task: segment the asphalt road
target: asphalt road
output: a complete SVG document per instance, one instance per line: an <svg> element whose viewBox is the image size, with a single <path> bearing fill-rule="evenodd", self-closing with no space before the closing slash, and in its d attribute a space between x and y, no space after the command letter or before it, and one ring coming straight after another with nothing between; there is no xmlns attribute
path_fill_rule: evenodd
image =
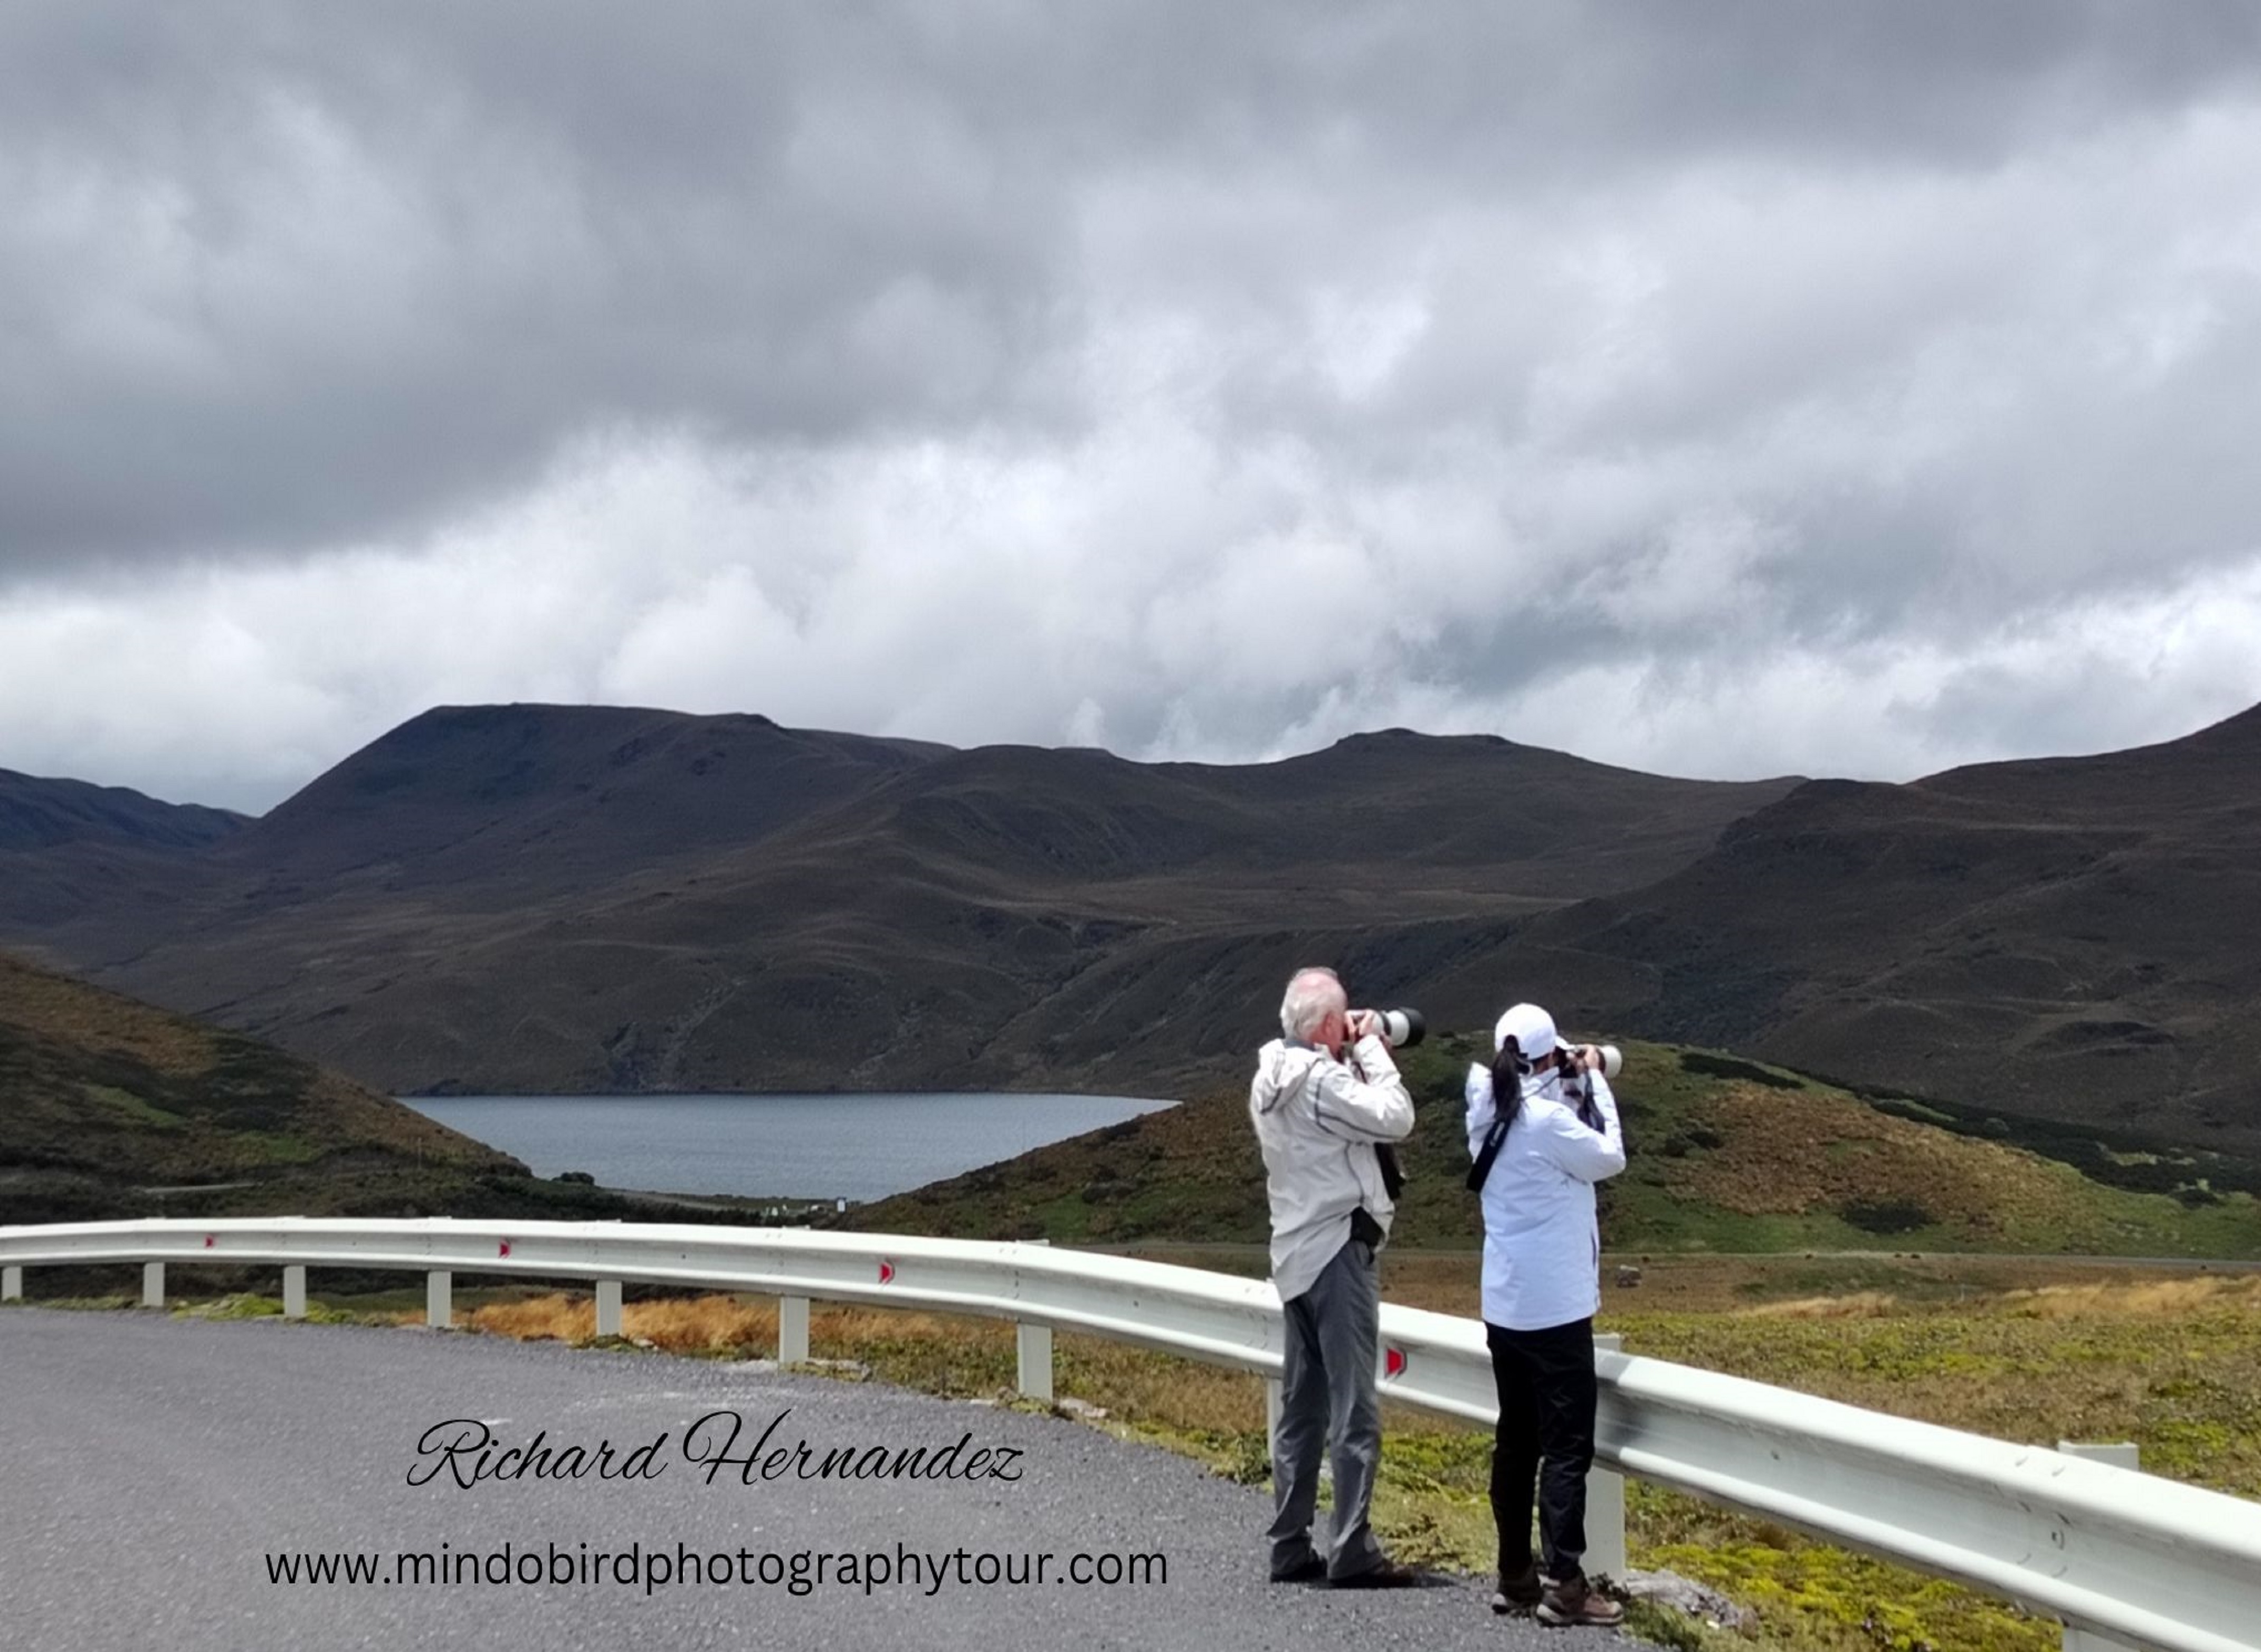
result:
<svg viewBox="0 0 2261 1652"><path fill-rule="evenodd" d="M0 1644L54 1651L469 1648L554 1652L579 1648L1044 1648L1509 1649L1622 1644L1615 1635L1496 1620L1472 1585L1361 1594L1267 1584L1261 1550L1269 1494L1071 1421L752 1367L532 1345L460 1334L11 1308L0 1313ZM403 1551L440 1554L535 1555L576 1572L587 1554L721 1554L730 1581L508 1583L387 1581ZM614 1460L664 1433L654 1477L454 1480L476 1464L473 1450L418 1452L427 1430L465 1419L440 1440L473 1441L484 1426L499 1450L544 1433L550 1447L613 1445ZM956 1468L984 1447L1015 1479L804 1479L770 1452L807 1439L815 1462L834 1447L941 1449L971 1433ZM800 1596L760 1580L764 1555L880 1553L895 1569L902 1550L945 1558L946 1582L814 1586ZM377 1583L270 1583L268 1555L372 1554ZM1163 1555L1167 1581L1080 1586L1061 1577L1073 1555ZM981 1552L1054 1555L1041 1583L979 1582ZM779 1465L779 1477L746 1483L735 1466L710 1482L685 1448ZM736 1447L721 1444L727 1420L689 1427L715 1411L743 1419ZM783 1412L763 1452L748 1447Z"/></svg>

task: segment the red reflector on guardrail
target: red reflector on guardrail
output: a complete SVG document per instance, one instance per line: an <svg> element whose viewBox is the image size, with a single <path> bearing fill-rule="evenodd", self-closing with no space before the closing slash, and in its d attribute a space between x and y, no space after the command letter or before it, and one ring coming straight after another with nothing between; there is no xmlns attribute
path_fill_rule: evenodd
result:
<svg viewBox="0 0 2261 1652"><path fill-rule="evenodd" d="M216 1245L216 1236L212 1234L205 1234L203 1239L203 1247L208 1249L214 1248Z"/></svg>
<svg viewBox="0 0 2261 1652"><path fill-rule="evenodd" d="M510 1256L512 1248L511 1242L506 1239L499 1242L499 1256L505 1258Z"/></svg>
<svg viewBox="0 0 2261 1652"><path fill-rule="evenodd" d="M1387 1377L1394 1379L1403 1375L1407 1368L1408 1358L1403 1350L1391 1346L1385 1350L1385 1370Z"/></svg>
<svg viewBox="0 0 2261 1652"><path fill-rule="evenodd" d="M893 1282L895 1276L895 1266L891 1261L881 1259L878 1266L878 1275L879 1282L883 1285Z"/></svg>

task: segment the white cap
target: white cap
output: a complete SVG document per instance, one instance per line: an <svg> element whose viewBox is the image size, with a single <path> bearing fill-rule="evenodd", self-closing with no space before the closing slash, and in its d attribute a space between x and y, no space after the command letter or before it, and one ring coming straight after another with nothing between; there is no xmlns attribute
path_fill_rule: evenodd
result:
<svg viewBox="0 0 2261 1652"><path fill-rule="evenodd" d="M1552 1053L1557 1043L1556 1027L1549 1013L1531 1003L1518 1003L1507 1009L1495 1026L1495 1050L1503 1049L1509 1037L1513 1037L1525 1060L1536 1063Z"/></svg>

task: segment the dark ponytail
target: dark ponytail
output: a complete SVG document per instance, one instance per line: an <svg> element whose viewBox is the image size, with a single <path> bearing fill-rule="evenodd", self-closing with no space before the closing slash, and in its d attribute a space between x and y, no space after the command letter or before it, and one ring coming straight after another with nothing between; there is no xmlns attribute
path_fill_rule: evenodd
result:
<svg viewBox="0 0 2261 1652"><path fill-rule="evenodd" d="M1491 1070L1496 1120L1502 1126L1511 1124L1518 1114L1522 1097L1521 1080L1528 1067L1522 1055L1517 1038L1510 1034L1495 1057Z"/></svg>
<svg viewBox="0 0 2261 1652"><path fill-rule="evenodd" d="M1507 1036L1490 1068L1494 1103L1494 1117L1465 1182L1469 1190L1481 1195L1487 1179L1504 1143L1509 1129L1519 1112L1522 1097L1522 1074L1525 1065L1515 1037Z"/></svg>

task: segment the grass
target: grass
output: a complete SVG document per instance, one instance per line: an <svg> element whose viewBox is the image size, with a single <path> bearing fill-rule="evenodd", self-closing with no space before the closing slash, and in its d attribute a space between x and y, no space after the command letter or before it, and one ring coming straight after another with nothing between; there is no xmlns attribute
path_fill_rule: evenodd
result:
<svg viewBox="0 0 2261 1652"><path fill-rule="evenodd" d="M0 1222L39 1222L160 1214L216 1214L258 1209L334 1213L376 1182L386 1183L387 1202L463 1200L484 1178L525 1174L518 1162L325 1069L246 1036L204 1025L0 955ZM147 1187L189 1188L241 1182L261 1185L162 1196L141 1192Z"/></svg>
<svg viewBox="0 0 2261 1652"><path fill-rule="evenodd" d="M2085 1137L2042 1131L2035 1147L1999 1139L1944 1112L1918 1119L1899 1098L1866 1098L1838 1086L1716 1052L1628 1041L1619 1092L1632 1163L1600 1193L1604 1240L1611 1248L1671 1253L1863 1250L2261 1258L2261 1203L2248 1191L2216 1192L2194 1159L2163 1152L2142 1167L2141 1188L2083 1170L2122 1174L2107 1157L2132 1155ZM853 1210L832 1224L881 1231L1116 1246L1148 1241L1258 1243L1266 1236L1262 1172L1240 1090L1220 1092ZM1402 1067L1417 1103L1418 1129L1401 1153L1410 1177L1394 1230L1401 1245L1432 1248L1476 1244L1476 1214L1461 1182L1468 1162L1461 1091L1468 1063L1489 1042L1454 1035L1405 1052Z"/></svg>

